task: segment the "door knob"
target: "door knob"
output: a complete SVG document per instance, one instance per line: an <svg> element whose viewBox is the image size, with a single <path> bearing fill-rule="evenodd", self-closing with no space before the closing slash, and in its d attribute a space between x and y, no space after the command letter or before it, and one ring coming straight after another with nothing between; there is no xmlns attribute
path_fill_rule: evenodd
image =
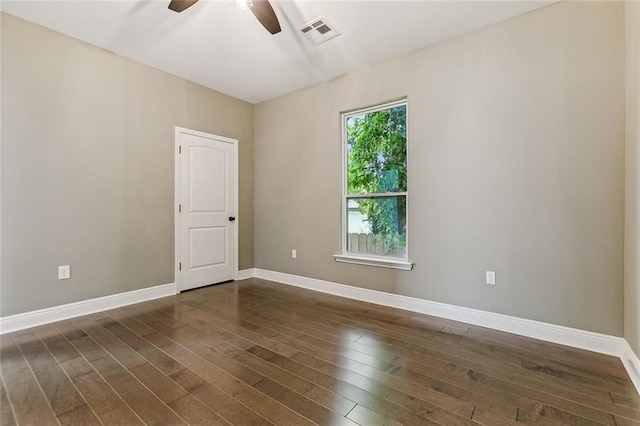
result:
<svg viewBox="0 0 640 426"><path fill-rule="evenodd" d="M237 219L233 216L231 216L227 219L231 222L233 222Z"/></svg>

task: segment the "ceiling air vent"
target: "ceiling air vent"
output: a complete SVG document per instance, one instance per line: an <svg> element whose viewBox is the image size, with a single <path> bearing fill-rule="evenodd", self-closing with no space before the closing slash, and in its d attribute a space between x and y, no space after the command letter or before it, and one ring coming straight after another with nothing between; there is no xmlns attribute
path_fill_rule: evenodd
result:
<svg viewBox="0 0 640 426"><path fill-rule="evenodd" d="M312 41L317 45L321 44L341 34L333 28L321 17L319 17L302 26L299 30L306 38Z"/></svg>

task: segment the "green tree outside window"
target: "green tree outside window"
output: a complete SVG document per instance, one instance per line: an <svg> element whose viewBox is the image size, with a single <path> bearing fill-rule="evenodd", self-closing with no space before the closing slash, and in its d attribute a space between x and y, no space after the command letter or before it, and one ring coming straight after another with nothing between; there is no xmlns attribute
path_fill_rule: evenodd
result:
<svg viewBox="0 0 640 426"><path fill-rule="evenodd" d="M347 201L356 199L359 212L365 217L372 233L378 237L386 249L381 254L406 255L406 202L407 180L407 124L406 117L407 107L404 103L387 109L346 117L347 157ZM371 197L361 197L368 194Z"/></svg>

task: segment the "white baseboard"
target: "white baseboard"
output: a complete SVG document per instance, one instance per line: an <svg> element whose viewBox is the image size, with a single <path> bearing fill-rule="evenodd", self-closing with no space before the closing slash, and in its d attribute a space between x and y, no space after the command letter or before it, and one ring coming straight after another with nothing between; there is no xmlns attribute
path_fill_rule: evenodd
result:
<svg viewBox="0 0 640 426"><path fill-rule="evenodd" d="M88 314L116 308L123 306L169 296L176 294L176 283L167 284L111 295L58 306L0 318L0 334L7 333Z"/></svg>
<svg viewBox="0 0 640 426"><path fill-rule="evenodd" d="M636 388L640 394L640 362L624 338L562 326L489 312L411 297L362 288L311 278L255 268L253 277L259 278L348 298L453 320L573 347L618 357L622 360Z"/></svg>
<svg viewBox="0 0 640 426"><path fill-rule="evenodd" d="M505 315L399 295L300 276L255 268L239 271L237 279L242 280L255 277L343 297L449 319L587 350L619 357L640 394L640 360L625 339L597 333ZM0 318L0 334L7 333L58 321L168 296L175 295L177 291L175 282L153 287L112 295Z"/></svg>
<svg viewBox="0 0 640 426"><path fill-rule="evenodd" d="M255 277L255 268L249 268L251 269L240 270L238 273L238 280L242 280L251 278Z"/></svg>
<svg viewBox="0 0 640 426"><path fill-rule="evenodd" d="M620 357L624 366L628 373L631 379L640 394L640 361L639 357L635 354L626 340L623 340L623 349L622 353Z"/></svg>
<svg viewBox="0 0 640 426"><path fill-rule="evenodd" d="M344 297L453 320L561 344L615 356L620 356L622 347L622 339L617 337L505 315L411 297L351 286L315 279L277 272L257 269L254 277L275 281L282 283Z"/></svg>

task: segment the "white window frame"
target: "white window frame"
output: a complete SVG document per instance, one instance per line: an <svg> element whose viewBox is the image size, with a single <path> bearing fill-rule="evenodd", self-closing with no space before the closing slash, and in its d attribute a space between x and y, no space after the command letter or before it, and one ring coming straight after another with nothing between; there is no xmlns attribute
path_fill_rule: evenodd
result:
<svg viewBox="0 0 640 426"><path fill-rule="evenodd" d="M361 195L348 194L347 185L348 174L347 169L348 154L347 137L347 120L351 117L389 109L399 106L404 106L407 110L406 120L407 134L406 144L407 156L407 165L409 161L409 146L408 117L409 108L407 98L402 98L368 107L345 111L340 114L341 124L342 174L341 187L341 216L342 220L341 233L341 253L334 255L334 259L339 262L384 267L403 270L411 270L414 264L409 261L409 187L406 192L381 193L375 195L405 196L407 208L406 213L406 245L405 256L401 257L391 256L383 256L363 253L347 252L347 223L348 219L347 208L347 198L370 198L371 194Z"/></svg>

